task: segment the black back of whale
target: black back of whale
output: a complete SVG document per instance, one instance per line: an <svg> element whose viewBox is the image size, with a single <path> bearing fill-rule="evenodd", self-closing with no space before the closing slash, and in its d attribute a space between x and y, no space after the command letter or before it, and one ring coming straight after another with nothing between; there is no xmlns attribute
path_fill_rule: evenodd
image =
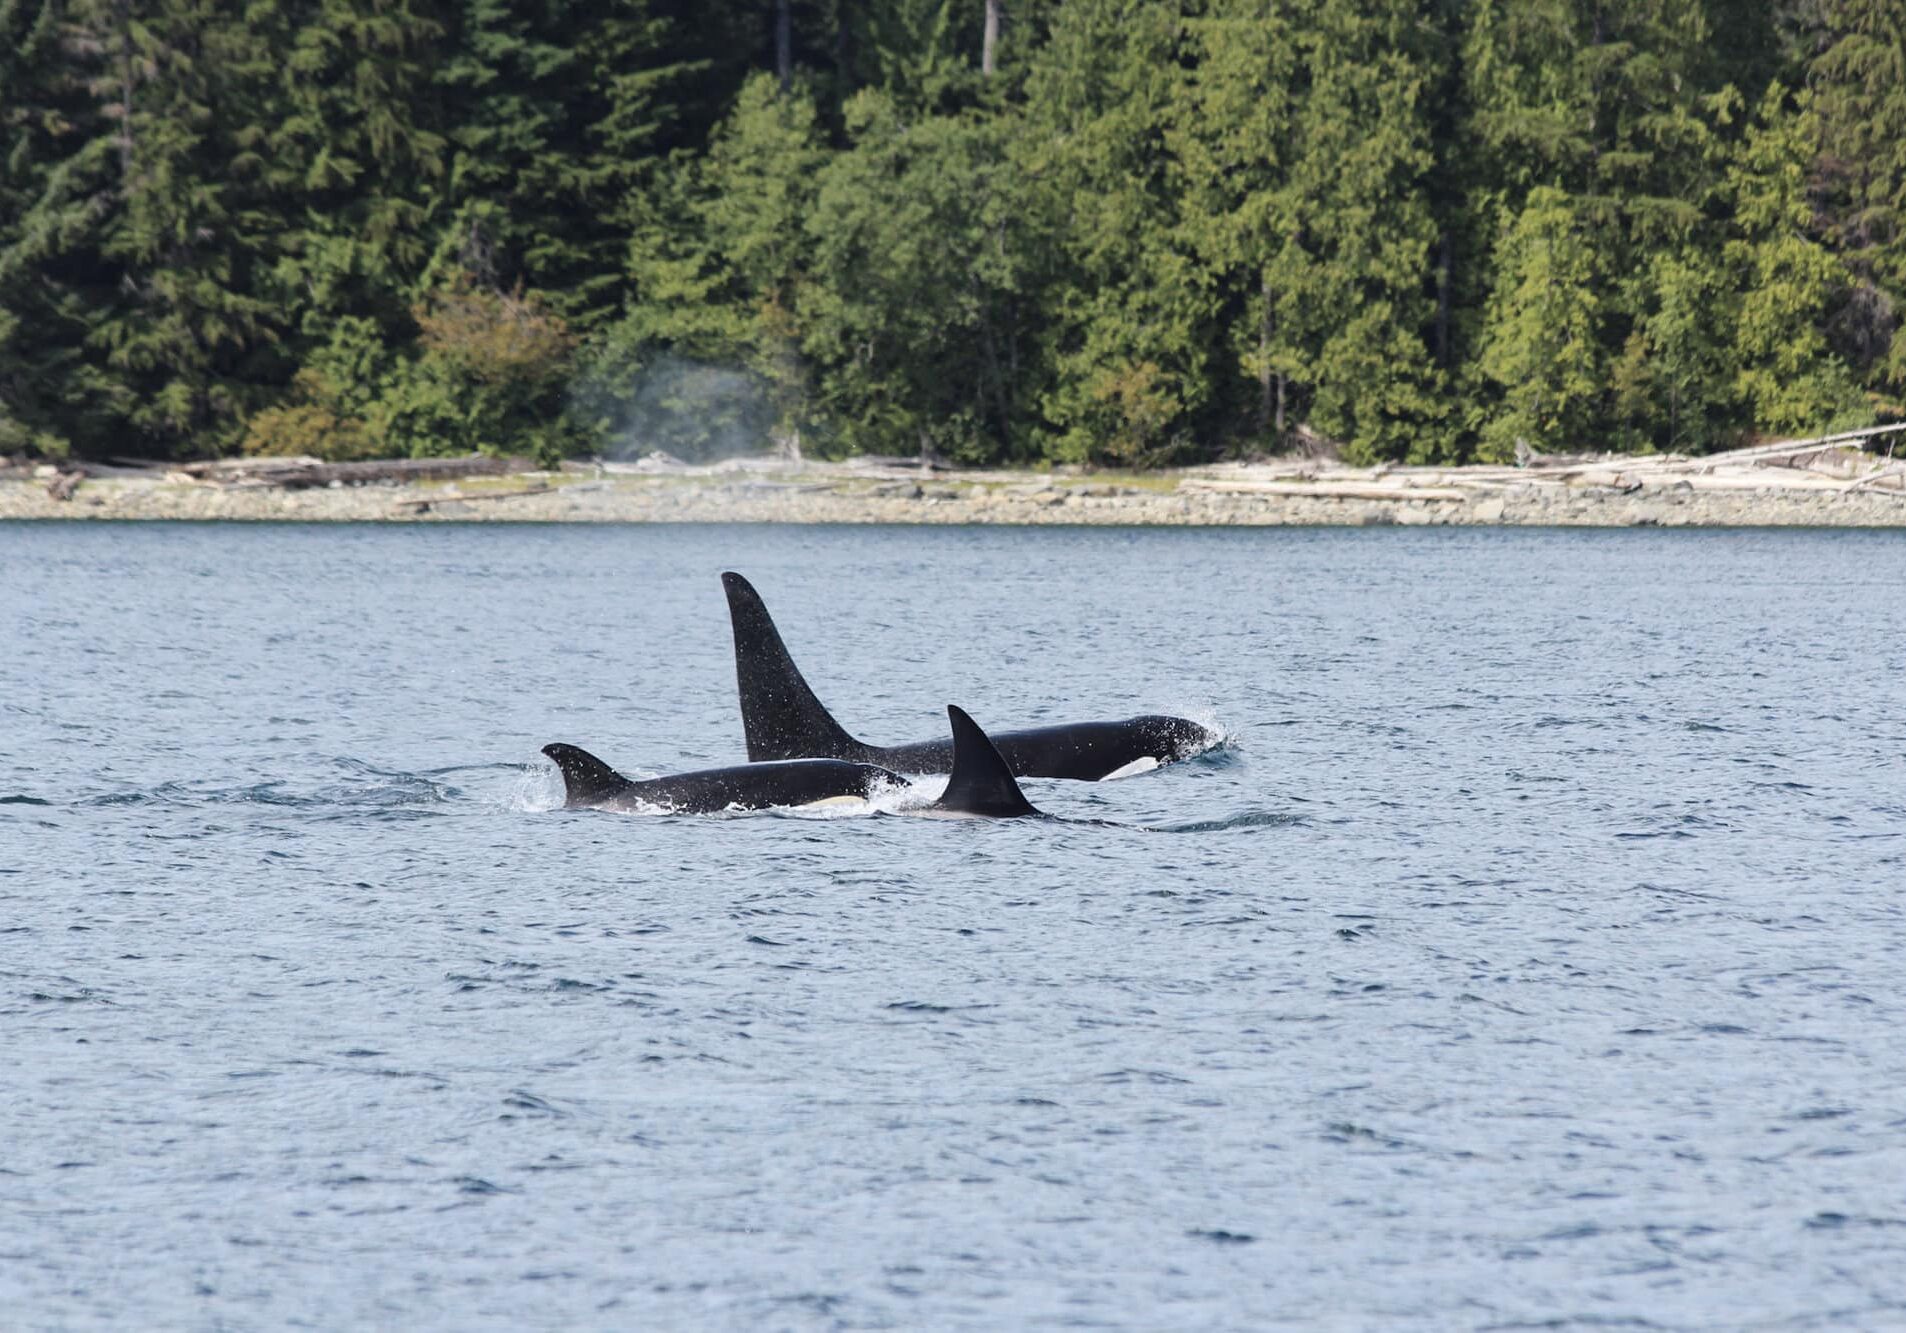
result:
<svg viewBox="0 0 1906 1333"><path fill-rule="evenodd" d="M749 758L754 761L823 757L869 763L907 773L950 772L956 747L949 738L888 747L866 744L847 733L819 701L793 661L760 596L742 575L727 571L722 576L731 612L740 703ZM1161 765L1201 752L1217 742L1216 734L1189 719L1160 715L1145 715L1117 721L1096 721L990 733L990 741L1016 776L1096 781L1149 757Z"/></svg>
<svg viewBox="0 0 1906 1333"><path fill-rule="evenodd" d="M831 759L807 759L753 763L646 780L627 779L597 757L575 746L553 742L542 751L557 764L565 784L565 807L613 810L665 810L677 813L709 813L727 810L798 806L841 797L868 798L883 787L905 785L900 775L874 765ZM954 756L946 789L927 812L997 818L1012 818L1039 814L1023 795L1004 759L981 729L962 710L948 706Z"/></svg>
<svg viewBox="0 0 1906 1333"><path fill-rule="evenodd" d="M626 778L600 759L575 746L558 743L543 746L543 753L556 762L565 783L565 807L616 810L665 810L678 813L709 813L732 809L748 810L799 806L836 798L866 799L883 787L905 785L899 774L870 764L824 758L729 766L642 780Z"/></svg>

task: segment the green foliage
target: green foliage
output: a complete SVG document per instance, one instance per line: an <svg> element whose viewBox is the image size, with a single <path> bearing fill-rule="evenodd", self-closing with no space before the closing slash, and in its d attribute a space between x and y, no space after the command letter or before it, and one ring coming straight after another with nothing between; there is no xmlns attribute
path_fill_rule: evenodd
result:
<svg viewBox="0 0 1906 1333"><path fill-rule="evenodd" d="M808 243L802 230L817 193L816 175L827 160L815 106L804 90L782 97L772 78L760 74L743 85L734 111L701 160L681 159L656 171L645 189L631 239L628 267L635 291L625 316L589 353L583 398L597 434L604 439L627 425L631 412L652 423L684 415L638 406L638 399L654 398L648 368L662 357L733 372L767 385L781 426L800 429L807 378L789 313L803 280ZM651 442L676 454L702 452L712 446L672 424Z"/></svg>
<svg viewBox="0 0 1906 1333"><path fill-rule="evenodd" d="M1178 224L1183 181L1170 130L1181 87L1179 55L1186 34L1175 7L1124 0L1078 0L1057 12L1048 45L1036 55L1028 75L1025 126L1016 145L1029 185L1028 210L1034 226L1050 238L1043 295L1043 354L1049 380L1039 400L1047 451L1061 460L1145 463L1170 460L1187 450L1213 380L1211 365L1218 352L1210 294Z"/></svg>
<svg viewBox="0 0 1906 1333"><path fill-rule="evenodd" d="M379 408L396 368L396 359L380 325L365 316L346 316L336 321L326 342L314 348L295 377L289 397L253 415L241 446L244 453L317 457L338 460L383 456L396 452L390 439L388 414Z"/></svg>
<svg viewBox="0 0 1906 1333"><path fill-rule="evenodd" d="M1594 444L1590 431L1606 379L1606 347L1601 333L1605 314L1599 292L1604 278L1588 230L1573 201L1557 187L1539 186L1530 191L1526 204L1506 225L1499 250L1497 280L1486 313L1478 369L1501 393L1501 408L1484 430L1481 456L1488 461L1511 461L1519 442L1539 451Z"/></svg>
<svg viewBox="0 0 1906 1333"><path fill-rule="evenodd" d="M343 319L296 379L290 401L254 415L243 446L248 453L311 455L330 459L524 452L560 457L568 425L561 417L563 387L573 340L563 321L532 296L495 291L460 273L419 303L411 313L419 330L413 355L394 355L376 323L362 316Z"/></svg>
<svg viewBox="0 0 1906 1333"><path fill-rule="evenodd" d="M1863 424L1866 418L1852 373L1828 347L1824 329L1827 313L1853 279L1844 261L1813 237L1813 212L1807 196L1806 172L1818 131L1808 99L1790 109L1785 90L1775 84L1766 95L1728 175L1726 189L1734 208L1736 233L1722 251L1741 293L1735 324L1736 390L1759 428L1777 432L1805 431L1820 425Z"/></svg>
<svg viewBox="0 0 1906 1333"><path fill-rule="evenodd" d="M994 73L980 70L986 7L969 0L818 0L791 7L791 77L780 78L772 10L756 1L259 0L238 9L199 0L0 0L0 449L99 456L273 450L329 456L660 447L701 457L795 437L819 452L940 450L958 457L1149 465L1330 439L1352 460L1509 458L1516 447L1693 450L1906 411L1906 0L1033 0L1005 5Z"/></svg>
<svg viewBox="0 0 1906 1333"><path fill-rule="evenodd" d="M1828 204L1823 220L1826 244L1853 272L1858 287L1845 308L1836 340L1893 415L1906 415L1906 325L1900 314L1906 303L1906 0L1826 0L1818 6L1819 26L1814 36L1820 50L1807 73L1818 121L1819 151L1815 164Z"/></svg>
<svg viewBox="0 0 1906 1333"><path fill-rule="evenodd" d="M1429 259L1436 233L1422 185L1432 166L1424 105L1428 81L1425 53L1417 49L1414 4L1319 0L1305 36L1309 81L1297 120L1298 158L1291 173L1299 242L1310 255L1306 308L1311 344L1312 424L1323 433L1344 443L1347 457L1360 461L1436 453L1439 386L1422 334L1429 321Z"/></svg>
<svg viewBox="0 0 1906 1333"><path fill-rule="evenodd" d="M848 105L850 146L824 167L805 230L809 271L794 303L802 353L813 365L815 413L834 448L884 450L912 442L976 462L1006 456L1022 438L1030 386L1016 370L1026 355L1019 306L1025 282L1017 172L1006 159L1002 122L965 115L929 117L909 124L886 94L866 90Z"/></svg>
<svg viewBox="0 0 1906 1333"><path fill-rule="evenodd" d="M1740 303L1722 267L1704 250L1655 255L1640 283L1647 304L1613 368L1614 414L1624 429L1624 442L1632 446L1696 453L1726 441L1735 416L1737 365L1727 334Z"/></svg>

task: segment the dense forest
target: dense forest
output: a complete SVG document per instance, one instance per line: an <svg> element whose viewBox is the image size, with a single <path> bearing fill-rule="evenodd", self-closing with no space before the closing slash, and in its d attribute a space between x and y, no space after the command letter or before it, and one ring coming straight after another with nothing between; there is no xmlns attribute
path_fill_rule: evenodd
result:
<svg viewBox="0 0 1906 1333"><path fill-rule="evenodd" d="M685 456L794 440L812 454L935 450L959 460L1155 464L1329 443L1353 459L1506 460L1526 449L1707 450L1759 433L1801 432L1906 415L1906 0L397 0L0 0L0 451L99 457L305 452L335 458L497 451L572 454L661 447Z"/></svg>

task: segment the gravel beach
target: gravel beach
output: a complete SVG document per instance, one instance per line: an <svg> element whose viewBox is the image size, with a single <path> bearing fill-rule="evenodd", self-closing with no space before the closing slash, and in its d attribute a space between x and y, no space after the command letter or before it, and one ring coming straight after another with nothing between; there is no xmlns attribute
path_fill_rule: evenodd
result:
<svg viewBox="0 0 1906 1333"><path fill-rule="evenodd" d="M65 498L55 498L50 467L0 478L0 519L224 520L386 522L664 522L1175 525L1901 526L1906 523L1906 496L1900 490L1761 468L1754 477L1724 477L1586 469L1560 477L1505 479L1501 469L1376 469L1347 484L1257 465L1149 474L1121 479L1026 472L921 472L830 464L750 462L746 465L645 472L631 465L572 465L564 470L429 482L382 482L305 487L212 483L178 473L86 478Z"/></svg>

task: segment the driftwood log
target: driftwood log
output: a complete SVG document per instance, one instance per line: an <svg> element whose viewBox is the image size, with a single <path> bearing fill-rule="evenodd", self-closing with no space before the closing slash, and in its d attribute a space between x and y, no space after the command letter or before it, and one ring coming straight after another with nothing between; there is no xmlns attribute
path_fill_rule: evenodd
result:
<svg viewBox="0 0 1906 1333"><path fill-rule="evenodd" d="M1264 481L1190 479L1181 483L1181 489L1190 492L1248 494L1275 496L1309 496L1344 499L1461 501L1469 498L1467 492L1458 489L1426 486L1361 484L1321 480L1315 483Z"/></svg>
<svg viewBox="0 0 1906 1333"><path fill-rule="evenodd" d="M310 457L227 459L170 464L143 463L138 466L84 465L88 476L165 476L170 478L220 486L303 488L333 484L354 485L381 482L447 481L470 477L508 475L536 470L535 461L522 457L496 457L472 454L464 457L326 462ZM119 464L133 464L138 460L122 459Z"/></svg>
<svg viewBox="0 0 1906 1333"><path fill-rule="evenodd" d="M256 467L222 469L220 473L192 473L187 464L188 475L203 476L226 484L275 486L290 489L326 486L334 482L351 485L379 482L412 482L454 480L480 476L502 476L534 470L536 464L528 458L472 455L462 458L432 458L333 463L294 462L273 464L262 461Z"/></svg>

